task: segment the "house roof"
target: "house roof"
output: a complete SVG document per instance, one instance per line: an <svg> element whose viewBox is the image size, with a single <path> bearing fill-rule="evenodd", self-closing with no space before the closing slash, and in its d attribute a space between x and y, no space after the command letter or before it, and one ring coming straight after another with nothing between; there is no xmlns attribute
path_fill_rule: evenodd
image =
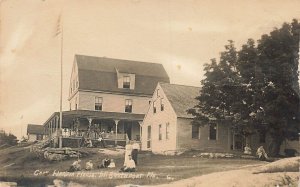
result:
<svg viewBox="0 0 300 187"><path fill-rule="evenodd" d="M29 124L27 126L27 134L45 134L45 131L43 125Z"/></svg>
<svg viewBox="0 0 300 187"><path fill-rule="evenodd" d="M75 60L77 64L78 68L79 89L85 90L100 91L116 92L132 94L139 94L152 95L155 88L158 82L169 82L169 78L162 64L125 60L115 59L103 57L98 57L79 55L75 55ZM126 73L135 74L135 88L134 90L118 88L117 82L117 72L122 73Z"/></svg>
<svg viewBox="0 0 300 187"><path fill-rule="evenodd" d="M178 117L189 118L193 118L193 116L192 115L187 113L187 110L194 107L197 103L197 101L195 98L199 95L200 87L189 86L172 84L166 83L159 83L163 90L167 98L171 104L177 116Z"/></svg>

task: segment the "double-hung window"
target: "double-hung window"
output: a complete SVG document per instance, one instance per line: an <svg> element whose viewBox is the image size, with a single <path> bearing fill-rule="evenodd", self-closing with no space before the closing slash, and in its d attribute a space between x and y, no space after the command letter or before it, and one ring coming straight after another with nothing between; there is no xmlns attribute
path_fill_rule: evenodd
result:
<svg viewBox="0 0 300 187"><path fill-rule="evenodd" d="M169 122L167 123L166 124L166 138L168 141L169 137L169 134L170 126Z"/></svg>
<svg viewBox="0 0 300 187"><path fill-rule="evenodd" d="M162 140L162 126L163 125L159 124L159 140Z"/></svg>
<svg viewBox="0 0 300 187"><path fill-rule="evenodd" d="M199 125L192 125L192 139L200 139L200 129Z"/></svg>
<svg viewBox="0 0 300 187"><path fill-rule="evenodd" d="M102 97L95 97L95 110L100 111L102 111L102 107L103 99Z"/></svg>
<svg viewBox="0 0 300 187"><path fill-rule="evenodd" d="M132 100L130 99L126 99L125 102L125 112L130 113L132 112Z"/></svg>
<svg viewBox="0 0 300 187"><path fill-rule="evenodd" d="M123 79L123 88L131 89L130 88L130 76L124 76Z"/></svg>

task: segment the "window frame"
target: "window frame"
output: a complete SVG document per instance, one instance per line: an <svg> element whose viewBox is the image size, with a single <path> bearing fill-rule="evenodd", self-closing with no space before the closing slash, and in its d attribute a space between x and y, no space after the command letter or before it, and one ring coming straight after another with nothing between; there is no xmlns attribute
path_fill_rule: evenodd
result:
<svg viewBox="0 0 300 187"><path fill-rule="evenodd" d="M155 105L155 102L153 102L153 114L157 113L157 109Z"/></svg>
<svg viewBox="0 0 300 187"><path fill-rule="evenodd" d="M103 109L103 97L99 97L95 96L95 103L94 107L95 111L102 111ZM97 109L97 107L100 107L100 109ZM99 102L100 101L102 102Z"/></svg>
<svg viewBox="0 0 300 187"><path fill-rule="evenodd" d="M150 149L151 147L151 132L152 134L151 129L152 129L151 125L148 125L147 130L147 148Z"/></svg>
<svg viewBox="0 0 300 187"><path fill-rule="evenodd" d="M162 124L159 124L158 135L158 140L161 141L162 139Z"/></svg>
<svg viewBox="0 0 300 187"><path fill-rule="evenodd" d="M217 139L218 133L218 125L214 123L213 123L209 125L209 135L208 139L211 140L217 140L218 138ZM213 126L215 133L213 134L212 133L211 131ZM213 138L212 139L212 134L213 136L214 134Z"/></svg>
<svg viewBox="0 0 300 187"><path fill-rule="evenodd" d="M200 134L201 130L200 132L200 127L201 126L197 125L192 124L192 139L200 139Z"/></svg>
<svg viewBox="0 0 300 187"><path fill-rule="evenodd" d="M170 129L170 124L168 121L166 124L166 140L170 140L169 139L170 130L169 132Z"/></svg>
<svg viewBox="0 0 300 187"><path fill-rule="evenodd" d="M131 83L131 79L129 75L124 75L123 78L123 88L126 89L130 89Z"/></svg>
<svg viewBox="0 0 300 187"><path fill-rule="evenodd" d="M123 110L127 113L132 113L133 105L133 100L131 99L125 99L125 110Z"/></svg>
<svg viewBox="0 0 300 187"><path fill-rule="evenodd" d="M164 105L162 97L160 100L160 110L163 111L164 111Z"/></svg>

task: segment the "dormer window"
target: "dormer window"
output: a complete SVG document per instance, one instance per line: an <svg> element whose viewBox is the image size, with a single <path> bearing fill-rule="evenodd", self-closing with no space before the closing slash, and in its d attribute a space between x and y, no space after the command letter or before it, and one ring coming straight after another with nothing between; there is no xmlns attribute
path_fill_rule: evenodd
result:
<svg viewBox="0 0 300 187"><path fill-rule="evenodd" d="M130 88L130 77L128 76L124 76L123 79L123 88L131 89Z"/></svg>

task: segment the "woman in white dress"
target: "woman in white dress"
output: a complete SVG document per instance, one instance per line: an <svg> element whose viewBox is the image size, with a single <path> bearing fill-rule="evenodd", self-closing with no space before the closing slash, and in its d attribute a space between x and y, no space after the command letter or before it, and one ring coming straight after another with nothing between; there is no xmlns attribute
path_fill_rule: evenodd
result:
<svg viewBox="0 0 300 187"><path fill-rule="evenodd" d="M125 153L124 166L128 163L129 159L129 156L131 156L132 150L133 149L131 143L130 145L130 141L125 147Z"/></svg>

